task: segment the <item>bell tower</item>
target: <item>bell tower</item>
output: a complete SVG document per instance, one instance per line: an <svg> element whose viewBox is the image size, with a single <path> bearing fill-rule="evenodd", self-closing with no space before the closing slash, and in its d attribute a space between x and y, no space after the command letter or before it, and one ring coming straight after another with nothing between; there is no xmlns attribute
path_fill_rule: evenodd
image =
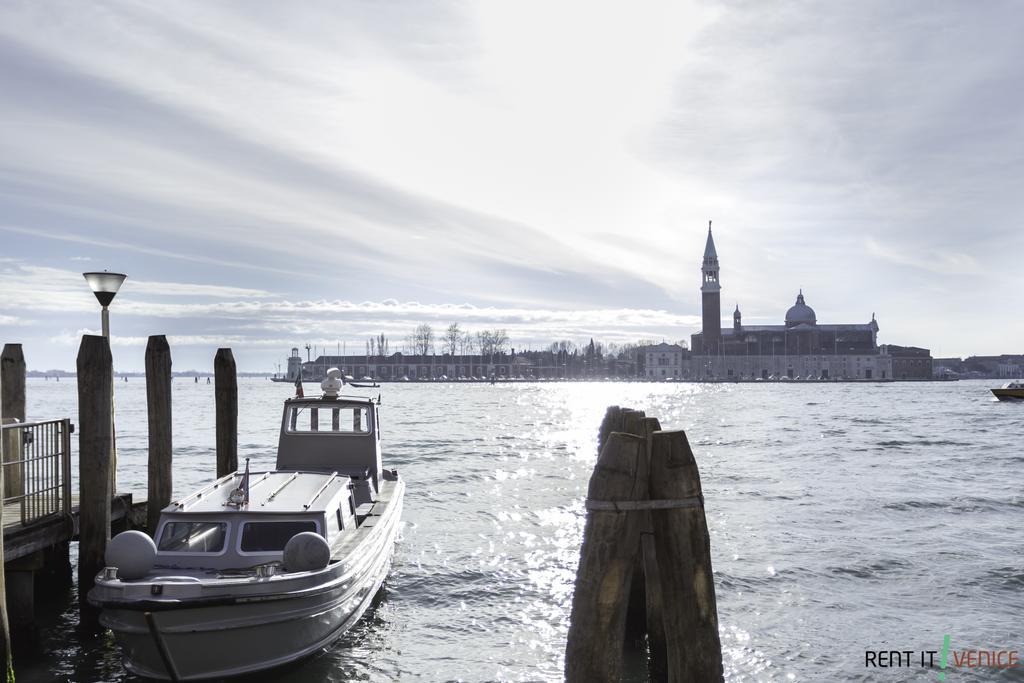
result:
<svg viewBox="0 0 1024 683"><path fill-rule="evenodd" d="M711 229L711 221L709 221L708 232L702 267L702 326L703 352L708 355L717 354L719 350L721 341L721 318L719 268L719 264Z"/></svg>

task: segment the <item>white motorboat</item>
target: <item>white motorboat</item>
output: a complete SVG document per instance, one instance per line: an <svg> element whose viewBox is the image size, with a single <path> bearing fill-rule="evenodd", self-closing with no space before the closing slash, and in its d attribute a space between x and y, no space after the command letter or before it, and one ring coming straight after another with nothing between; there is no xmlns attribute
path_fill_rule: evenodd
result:
<svg viewBox="0 0 1024 683"><path fill-rule="evenodd" d="M317 652L337 639L360 618L381 586L389 570L400 521L405 484L396 471L382 466L377 403L367 398L339 396L341 373L332 368L323 384L323 397L286 399L275 471L232 473L175 502L162 511L154 541L138 530L121 533L108 544L106 565L87 598L101 609L100 623L115 632L128 670L143 676L167 680L195 680L239 675L279 666Z"/></svg>
<svg viewBox="0 0 1024 683"><path fill-rule="evenodd" d="M1017 381L1006 382L1001 388L990 390L999 400L1024 400L1024 381Z"/></svg>

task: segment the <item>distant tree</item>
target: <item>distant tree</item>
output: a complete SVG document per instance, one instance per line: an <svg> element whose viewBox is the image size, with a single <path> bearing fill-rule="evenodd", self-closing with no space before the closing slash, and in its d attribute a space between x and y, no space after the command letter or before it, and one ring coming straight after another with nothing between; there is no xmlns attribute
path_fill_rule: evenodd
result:
<svg viewBox="0 0 1024 683"><path fill-rule="evenodd" d="M505 328L492 330L491 334L493 349L493 353L500 354L504 354L509 341L509 337L506 329Z"/></svg>
<svg viewBox="0 0 1024 683"><path fill-rule="evenodd" d="M481 356L489 356L492 352L492 346L490 332L489 330L482 330L476 333L476 344Z"/></svg>
<svg viewBox="0 0 1024 683"><path fill-rule="evenodd" d="M510 339L505 329L495 329L493 330L482 330L476 334L477 341L481 355L491 357L495 355L504 354Z"/></svg>
<svg viewBox="0 0 1024 683"><path fill-rule="evenodd" d="M414 330L410 340L413 353L417 355L424 356L433 353L434 343L435 339L432 327L428 324L424 323L417 326Z"/></svg>
<svg viewBox="0 0 1024 683"><path fill-rule="evenodd" d="M457 322L453 322L448 327L445 332L443 339L444 348L451 356L455 356L462 338L462 331Z"/></svg>
<svg viewBox="0 0 1024 683"><path fill-rule="evenodd" d="M385 356L389 355L388 341L386 337L383 333L380 333L377 338L377 351L378 355Z"/></svg>

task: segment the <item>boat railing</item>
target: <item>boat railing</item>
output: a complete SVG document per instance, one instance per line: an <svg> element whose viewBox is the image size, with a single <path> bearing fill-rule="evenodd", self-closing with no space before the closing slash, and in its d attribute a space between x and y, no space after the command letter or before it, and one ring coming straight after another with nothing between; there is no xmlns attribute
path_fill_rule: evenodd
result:
<svg viewBox="0 0 1024 683"><path fill-rule="evenodd" d="M3 478L4 525L8 526L15 511L20 525L29 525L39 520L53 516L70 514L72 506L70 461L72 424L67 418L47 421L3 423L0 438L4 439Z"/></svg>
<svg viewBox="0 0 1024 683"><path fill-rule="evenodd" d="M339 472L333 471L324 483L312 496L309 501L304 504L303 508L308 510L319 497L335 480Z"/></svg>
<svg viewBox="0 0 1024 683"><path fill-rule="evenodd" d="M295 480L298 476L299 472L293 472L289 477L270 493L265 502L266 503L273 501L276 496L287 486Z"/></svg>
<svg viewBox="0 0 1024 683"><path fill-rule="evenodd" d="M205 487L173 503L180 510L184 510L187 505L200 499L236 477L236 471L223 476Z"/></svg>

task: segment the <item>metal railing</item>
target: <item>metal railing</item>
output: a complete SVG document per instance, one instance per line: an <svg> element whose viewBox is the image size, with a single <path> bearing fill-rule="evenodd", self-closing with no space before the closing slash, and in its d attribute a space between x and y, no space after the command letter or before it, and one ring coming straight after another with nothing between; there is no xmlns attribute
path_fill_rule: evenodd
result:
<svg viewBox="0 0 1024 683"><path fill-rule="evenodd" d="M20 510L20 524L27 525L53 515L70 514L72 505L71 490L71 455L70 438L73 428L69 419L38 422L2 424L2 436L4 440L3 485L4 525L9 525L13 521L9 516L15 509Z"/></svg>

